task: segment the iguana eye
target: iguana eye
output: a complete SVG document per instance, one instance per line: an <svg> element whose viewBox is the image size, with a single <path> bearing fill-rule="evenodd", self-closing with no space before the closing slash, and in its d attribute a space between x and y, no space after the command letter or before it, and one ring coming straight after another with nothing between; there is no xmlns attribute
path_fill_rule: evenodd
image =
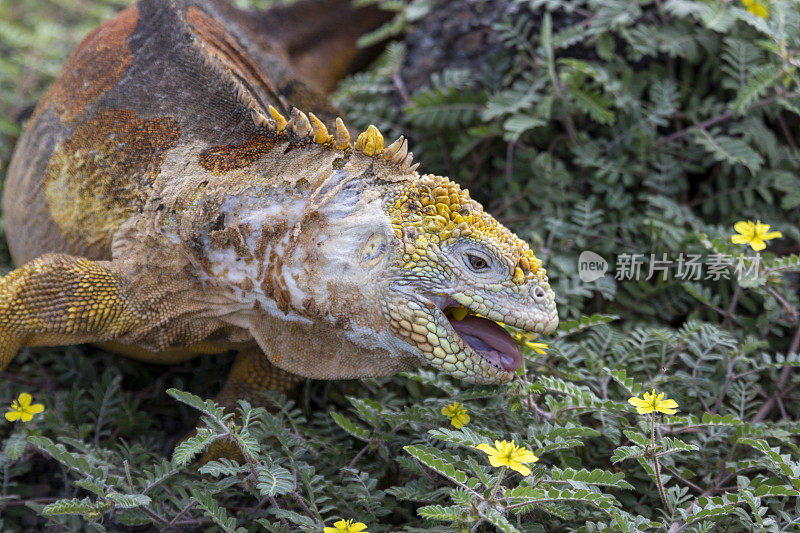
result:
<svg viewBox="0 0 800 533"><path fill-rule="evenodd" d="M475 271L482 271L488 268L488 264L485 258L470 254L467 254L468 261L471 268Z"/></svg>

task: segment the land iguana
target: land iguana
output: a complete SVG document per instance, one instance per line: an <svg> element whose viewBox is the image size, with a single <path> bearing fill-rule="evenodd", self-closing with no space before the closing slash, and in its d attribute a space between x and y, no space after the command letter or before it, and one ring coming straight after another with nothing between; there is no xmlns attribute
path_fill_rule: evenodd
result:
<svg viewBox="0 0 800 533"><path fill-rule="evenodd" d="M94 343L139 360L171 364L205 353L239 352L218 400L229 405L264 389L287 390L301 378L339 379L389 375L425 364L472 383L497 384L509 381L522 362L516 342L497 322L538 334L552 333L558 322L554 296L544 269L527 244L493 218L463 189L445 177L418 173L404 137L388 144L374 126L354 136L322 93L342 72L341 58L359 36L343 30L288 51L290 29L268 15L255 18L217 1L143 0L98 27L85 38L37 106L18 143L6 179L3 206L8 243L17 268L0 280L0 371L22 347ZM326 26L344 28L348 23L331 19Z"/></svg>

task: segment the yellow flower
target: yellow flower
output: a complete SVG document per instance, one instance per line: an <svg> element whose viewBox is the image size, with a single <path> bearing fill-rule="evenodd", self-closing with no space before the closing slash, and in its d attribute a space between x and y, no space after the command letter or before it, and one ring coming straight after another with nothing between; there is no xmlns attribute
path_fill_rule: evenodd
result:
<svg viewBox="0 0 800 533"><path fill-rule="evenodd" d="M767 246L764 241L782 237L781 232L769 232L770 225L762 224L759 219L755 224L751 221L740 221L735 224L734 228L739 234L731 236L732 242L736 244L749 244L756 251L762 250Z"/></svg>
<svg viewBox="0 0 800 533"><path fill-rule="evenodd" d="M535 352L541 355L545 355L548 348L548 345L544 343L540 343L530 342L526 341L525 343L528 347L532 348Z"/></svg>
<svg viewBox="0 0 800 533"><path fill-rule="evenodd" d="M516 446L513 440L510 443L504 440L500 441L495 440L495 448L485 443L480 444L475 448L488 454L490 463L493 467L499 467L506 466L526 476L532 471L523 463L532 463L540 460L531 451L523 447Z"/></svg>
<svg viewBox="0 0 800 533"><path fill-rule="evenodd" d="M18 420L25 422L31 421L34 415L40 413L44 410L44 405L40 403L35 404L31 404L32 398L29 393L21 393L18 398L18 399L12 402L10 410L5 413L5 417L7 420L12 422Z"/></svg>
<svg viewBox="0 0 800 533"><path fill-rule="evenodd" d="M742 0L742 2L747 9L748 12L762 18L768 18L768 10L765 4L759 0Z"/></svg>
<svg viewBox="0 0 800 533"><path fill-rule="evenodd" d="M460 428L468 424L471 419L462 403L456 402L452 403L452 404L442 408L441 413L451 419L451 423L455 428Z"/></svg>
<svg viewBox="0 0 800 533"><path fill-rule="evenodd" d="M664 393L656 395L654 388L651 393L645 392L642 398L632 397L628 399L628 403L636 407L638 414L647 414L655 412L660 412L671 415L676 413L678 406L677 402L671 399L664 399Z"/></svg>
<svg viewBox="0 0 800 533"><path fill-rule="evenodd" d="M520 332L515 332L514 337L519 342L523 342L527 346L532 349L537 353L541 355L546 355L546 351L548 348L548 344L542 343L533 342L528 338L534 338L536 337L525 335Z"/></svg>
<svg viewBox="0 0 800 533"><path fill-rule="evenodd" d="M333 527L324 527L324 533L367 533L365 524L360 522L353 523L353 520L346 520L342 519L335 523Z"/></svg>

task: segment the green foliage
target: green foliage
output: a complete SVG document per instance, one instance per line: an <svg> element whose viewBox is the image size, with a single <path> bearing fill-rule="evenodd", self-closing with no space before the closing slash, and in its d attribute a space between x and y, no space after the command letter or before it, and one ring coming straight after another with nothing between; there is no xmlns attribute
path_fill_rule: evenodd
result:
<svg viewBox="0 0 800 533"><path fill-rule="evenodd" d="M417 24L442 6L431 1L366 0L394 13L392 20L361 39L364 45L394 39L370 68L343 81L334 97L355 126L379 125L387 137L404 132L424 171L449 175L529 243L542 260L558 298L561 326L550 339L520 338L549 344L545 356L523 345L524 367L507 387L471 387L425 367L393 377L352 382L308 382L295 400L267 392L261 407L242 402L234 413L211 402L231 359L215 355L168 367L136 363L88 346L26 350L10 365L0 399L4 406L25 389L47 407L31 424L0 424L0 522L3 530L170 530L318 532L342 518L365 522L369 531L637 532L800 531L800 391L798 315L800 140L800 7L786 0L768 1L769 18L755 17L739 1L697 0L509 1L518 14L493 23L496 48L483 64L442 65L426 86L403 95L404 61ZM41 94L79 38L126 1L0 2L0 168L5 168L20 126L14 117ZM476 445L510 439L539 456L529 476L493 467ZM756 258L750 248L730 242L735 221L761 220L784 234ZM656 389L679 403L676 415L638 415L627 399ZM580 281L577 258L588 249L609 261L608 273L594 282ZM440 410L452 401L463 402L472 420L455 430ZM643 254L639 280L615 276L624 254ZM699 278L679 279L679 257L696 256L704 268ZM667 275L650 270L652 255L673 260ZM232 456L206 461L215 449L233 450ZM719 265L717 278L705 276L712 262ZM754 276L737 278L737 272L750 268ZM270 1L236 2L263 7Z"/></svg>
<svg viewBox="0 0 800 533"><path fill-rule="evenodd" d="M293 490L294 481L291 473L283 467L276 465L269 467L260 465L256 467L257 484L257 488L262 496L271 497L288 493Z"/></svg>
<svg viewBox="0 0 800 533"><path fill-rule="evenodd" d="M195 489L191 491L192 497L196 503L204 512L210 518L226 533L243 533L247 531L246 529L237 527L237 522L235 518L229 516L225 509L221 507L214 499L211 493Z"/></svg>
<svg viewBox="0 0 800 533"><path fill-rule="evenodd" d="M564 481L569 483L574 486L580 483L584 483L597 485L601 485L633 490L634 487L624 480L624 474L620 472L614 473L598 469L591 470L591 471L584 469L576 470L569 468L562 470L554 467L550 474L553 481Z"/></svg>

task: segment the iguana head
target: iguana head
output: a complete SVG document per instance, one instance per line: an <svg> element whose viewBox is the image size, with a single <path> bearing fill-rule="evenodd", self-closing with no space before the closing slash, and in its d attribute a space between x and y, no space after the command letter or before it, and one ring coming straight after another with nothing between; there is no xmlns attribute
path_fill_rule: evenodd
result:
<svg viewBox="0 0 800 533"><path fill-rule="evenodd" d="M384 198L384 210L389 217L395 238L389 292L383 300L384 317L397 335L416 347L429 364L459 378L478 383L508 382L521 364L521 354L515 341L499 323L542 335L552 333L558 325L555 298L544 269L527 244L483 210L482 206L470 198L469 193L447 178L433 175L415 176L389 188ZM368 154L379 154L384 160L396 162L401 168L409 163L406 143L402 138L384 150L382 136L372 125L356 142L355 147Z"/></svg>
<svg viewBox="0 0 800 533"><path fill-rule="evenodd" d="M539 334L549 334L559 325L555 301L545 271L526 243L484 211L481 205L470 198L468 192L446 178L427 175L402 185L386 200L385 209L390 218L397 242L392 268L394 277L392 288L395 297L386 299L384 313L397 334L415 345L430 364L462 379L480 383L508 382L521 363L521 354L514 340L499 323Z"/></svg>

